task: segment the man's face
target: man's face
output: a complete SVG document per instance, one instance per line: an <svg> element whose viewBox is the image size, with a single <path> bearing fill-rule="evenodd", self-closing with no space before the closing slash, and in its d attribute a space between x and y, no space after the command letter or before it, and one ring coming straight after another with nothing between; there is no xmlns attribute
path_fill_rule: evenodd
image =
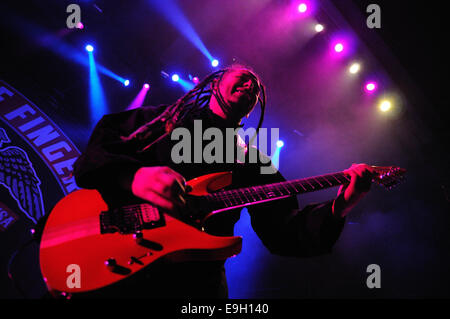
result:
<svg viewBox="0 0 450 319"><path fill-rule="evenodd" d="M232 107L232 111L233 113L242 117L248 114L256 104L259 96L259 87L254 78L248 70L242 69L233 69L224 74L219 84L219 90L225 102Z"/></svg>

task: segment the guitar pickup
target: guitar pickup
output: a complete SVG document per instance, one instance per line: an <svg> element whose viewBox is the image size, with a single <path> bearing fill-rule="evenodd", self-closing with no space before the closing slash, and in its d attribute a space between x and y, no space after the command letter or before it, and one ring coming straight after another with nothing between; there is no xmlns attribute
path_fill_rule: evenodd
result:
<svg viewBox="0 0 450 319"><path fill-rule="evenodd" d="M111 210L100 212L100 228L101 234L118 232L122 234L131 234L139 232L145 229L152 229L165 226L164 214L160 213L157 208L149 204L143 204L127 206Z"/></svg>

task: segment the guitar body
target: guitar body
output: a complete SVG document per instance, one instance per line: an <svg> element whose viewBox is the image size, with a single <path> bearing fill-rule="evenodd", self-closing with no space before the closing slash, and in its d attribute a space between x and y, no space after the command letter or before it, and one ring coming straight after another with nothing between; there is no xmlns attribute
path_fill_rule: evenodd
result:
<svg viewBox="0 0 450 319"><path fill-rule="evenodd" d="M110 211L99 193L94 190L79 190L63 198L50 213L42 234L40 249L40 261L42 274L50 290L73 293L84 292L101 288L107 286L131 276L159 259L167 259L172 261L213 260L223 260L240 252L241 248L241 237L221 237L210 235L203 231L204 223L217 214L233 209L289 197L299 194L342 185L350 182L350 178L345 172L341 172L308 178L224 191L222 189L231 184L232 177L230 172L221 172L196 178L188 182L190 199L182 213L190 218L176 218L147 203L126 206ZM398 167L380 167L372 166L373 181L390 189L403 179L406 170ZM203 204L195 206L195 202Z"/></svg>
<svg viewBox="0 0 450 319"><path fill-rule="evenodd" d="M173 262L191 260L223 260L240 252L241 248L241 237L224 237L212 236L165 213L159 213L164 221L164 225L149 229L144 229L137 235L132 233L122 234L118 232L112 233L102 233L100 214L109 209L100 194L94 190L78 190L63 198L52 210L44 228L40 248L40 266L45 281L50 290L74 293L84 292L101 288L107 286L131 276L157 260L165 257ZM191 194L200 196L224 187L231 183L231 173L220 173L202 176L187 183L193 188ZM74 277L79 274L78 278Z"/></svg>

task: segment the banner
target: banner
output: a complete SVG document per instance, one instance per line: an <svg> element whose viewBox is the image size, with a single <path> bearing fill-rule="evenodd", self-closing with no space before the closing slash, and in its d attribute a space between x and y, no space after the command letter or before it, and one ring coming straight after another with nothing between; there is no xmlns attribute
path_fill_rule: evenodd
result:
<svg viewBox="0 0 450 319"><path fill-rule="evenodd" d="M14 89L0 79L0 219L0 231L6 231L21 215L34 223L51 210L58 200L78 188L72 174L73 164L80 154L78 150L57 125L52 121L35 105Z"/></svg>

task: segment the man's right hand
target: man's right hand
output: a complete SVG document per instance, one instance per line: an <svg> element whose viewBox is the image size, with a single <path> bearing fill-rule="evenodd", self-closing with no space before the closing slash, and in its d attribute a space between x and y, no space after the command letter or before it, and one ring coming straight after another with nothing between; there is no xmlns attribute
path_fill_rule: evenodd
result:
<svg viewBox="0 0 450 319"><path fill-rule="evenodd" d="M131 186L132 192L135 196L145 200L154 205L168 211L172 211L178 207L183 206L185 202L184 198L186 181L183 176L168 167L142 167L136 172Z"/></svg>

